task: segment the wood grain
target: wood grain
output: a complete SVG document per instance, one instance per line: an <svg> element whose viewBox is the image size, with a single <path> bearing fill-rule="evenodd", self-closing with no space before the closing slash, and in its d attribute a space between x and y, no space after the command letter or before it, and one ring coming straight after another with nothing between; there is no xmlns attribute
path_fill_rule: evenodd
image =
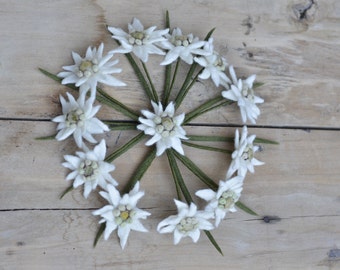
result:
<svg viewBox="0 0 340 270"><path fill-rule="evenodd" d="M1 11L0 76L0 270L17 269L251 269L340 269L340 228L339 163L340 141L339 136L340 76L340 2L335 0L324 1L294 0L278 1L256 0L232 0L228 1L206 0L170 1L66 0L52 1L34 0L25 2L0 0ZM87 201L83 198L81 189L73 190L60 201L59 196L69 184L64 179L68 171L61 166L63 155L73 153L78 150L72 141L39 141L34 138L55 134L55 124L48 120L60 113L59 95L69 90L39 73L38 66L55 73L61 71L61 67L72 63L71 50L83 54L89 45L97 46L104 41L106 52L116 46L104 27L110 25L125 28L133 17L138 17L146 26L157 25L164 28L164 11L169 9L172 26L179 26L185 32L192 32L203 38L211 28L216 27L214 34L215 47L236 69L237 74L245 77L255 73L258 81L266 83L255 92L266 100L260 107L262 113L256 125L249 128L249 132L261 137L279 141L279 145L262 144L257 158L267 164L255 168L255 174L248 174L242 195L242 201L253 208L260 216L252 216L240 211L231 215L213 233L224 253L223 257L216 252L204 234L196 245L184 238L177 247L172 245L172 235L161 235L156 232L158 222L175 211L173 200L176 193L166 156L156 159L142 180L141 187L146 193L139 206L153 214L144 223L150 233L132 232L125 250L121 250L114 232L108 241L101 240L96 248L91 247L98 227L98 218L90 214L105 203L98 195L92 193ZM188 134L199 134L231 136L242 123L238 107L228 106L194 119L195 126L185 126ZM115 88L104 87L110 94L137 111L150 106L124 56L116 56L124 72L116 76L127 83L127 87ZM206 152L185 146L185 153L216 182L224 178L230 159L229 155ZM114 162L116 169L112 174L122 189L136 166L144 157L147 149L142 142ZM198 80L179 111L188 112L209 98L218 95L222 89L215 89L211 82ZM106 138L109 154L136 135L137 131L112 131L96 139ZM157 89L162 92L164 71L158 66L161 57L154 56L148 64ZM185 181L192 192L205 186L181 165ZM97 117L103 119L128 120L124 116L103 105ZM216 145L232 150L232 143L218 143ZM195 200L200 206L204 202Z"/></svg>

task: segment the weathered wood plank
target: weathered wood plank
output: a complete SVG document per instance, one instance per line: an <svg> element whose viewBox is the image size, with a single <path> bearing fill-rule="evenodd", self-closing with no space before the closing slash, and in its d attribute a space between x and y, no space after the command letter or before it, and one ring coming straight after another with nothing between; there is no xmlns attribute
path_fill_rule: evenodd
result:
<svg viewBox="0 0 340 270"><path fill-rule="evenodd" d="M97 220L91 216L90 211L70 210L58 210L56 211L13 211L1 213L0 234L0 247L1 269L95 269L105 269L118 268L123 270L128 269L201 269L205 268L220 269L292 269L335 269L340 262L331 256L340 240L338 225L340 221L340 216L310 216L288 217L283 219L279 222L267 224L260 220L250 218L242 214L230 216L214 233L224 252L224 257L218 254L203 234L197 245L192 243L186 238L177 246L172 246L172 235L160 235L155 232L155 223L160 221L159 217L148 219L144 225L149 229L148 233L131 233L126 249L121 251L114 232L108 241L100 240L96 248L92 247L93 239L97 226Z"/></svg>
<svg viewBox="0 0 340 270"><path fill-rule="evenodd" d="M258 159L267 162L265 166L257 167L254 175L248 174L246 183L244 200L253 205L256 210L263 214L290 216L321 215L332 215L339 214L338 176L340 171L336 157L340 147L338 131L316 131L264 129L249 129L259 136L279 141L281 145L262 145L263 151L257 154ZM0 142L1 153L7 153L0 157L2 169L0 187L2 194L0 201L1 209L15 209L32 208L36 209L57 208L88 208L99 207L101 203L96 196L90 196L89 202L82 198L81 190L76 190L59 201L58 197L68 184L64 179L68 171L60 165L65 154L72 154L76 149L72 140L60 142L54 141L34 141L35 137L52 133L55 124L46 122L1 121L1 136ZM166 160L166 156L162 156L152 164L151 169L142 180L142 186L150 195L145 197L145 207L152 208L156 206L162 208L168 209L175 194L170 172ZM186 154L190 157L210 176L217 181L224 178L230 158L218 153L212 153L185 147ZM134 168L143 157L147 148L141 143L114 162L117 168L112 174L123 187ZM115 131L104 135L109 146L108 153L120 146L134 136L135 131L127 131L119 132ZM187 133L192 134L199 134L230 135L234 134L234 128L187 127ZM194 190L203 186L191 173L185 170L184 175L190 187ZM231 148L231 144L219 144Z"/></svg>
<svg viewBox="0 0 340 270"><path fill-rule="evenodd" d="M1 95L0 107L1 117L13 118L49 118L58 114L60 110L56 103L61 87L52 82L37 71L37 67L43 67L55 73L60 71L62 65L71 64L70 50L84 53L87 46L97 45L103 40L107 45L107 50L115 45L105 30L106 24L124 27L135 16L139 17L147 26L156 24L162 26L164 22L163 13L168 8L174 26L180 26L185 32L191 31L202 37L213 27L217 27L214 35L217 49L236 67L239 74L245 76L254 73L258 74L258 80L267 83L256 92L265 99L266 103L260 106L262 114L258 121L259 125L339 127L339 82L340 56L338 48L340 40L339 21L339 3L335 0L324 2L315 1L310 9L306 9L308 1L228 1L140 1L132 3L125 1L73 1L71 6L68 1L47 2L38 0L25 5L15 1L2 1L1 25L2 41L0 45L1 77L0 91ZM120 89L109 90L113 95L137 110L148 106L135 78L125 72L118 77L127 82L128 86ZM200 122L241 123L237 108L232 107L220 111L219 115L211 114L196 120ZM184 105L186 111L202 102L206 95L214 95L211 83L198 83L194 94ZM156 85L161 89L162 73L156 63L160 61L155 57L151 64L152 73L156 79ZM106 118L123 118L118 114L106 109L101 114ZM129 70L124 57L120 57L123 70ZM303 17L299 11L304 6L306 10Z"/></svg>

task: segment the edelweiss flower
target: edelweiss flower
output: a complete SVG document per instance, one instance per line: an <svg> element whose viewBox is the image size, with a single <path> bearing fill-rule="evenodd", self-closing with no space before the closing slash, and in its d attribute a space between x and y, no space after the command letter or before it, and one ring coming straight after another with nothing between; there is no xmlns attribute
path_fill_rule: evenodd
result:
<svg viewBox="0 0 340 270"><path fill-rule="evenodd" d="M225 70L228 65L225 58L221 57L214 49L213 42L213 38L210 38L208 42L204 46L204 50L210 53L202 57L195 57L194 60L200 65L204 68L202 72L198 77L205 80L211 77L217 88L220 84L227 88L229 88L228 84L232 83L225 73Z"/></svg>
<svg viewBox="0 0 340 270"><path fill-rule="evenodd" d="M170 216L162 221L158 224L157 229L159 233L174 233L174 245L178 244L182 237L188 236L192 238L193 242L196 243L200 236L200 230L211 230L215 227L207 220L213 217L214 213L205 211L197 211L197 206L193 203L190 204L190 206L182 202L175 199L174 200L178 210L178 214Z"/></svg>
<svg viewBox="0 0 340 270"><path fill-rule="evenodd" d="M213 190L209 189L200 190L195 193L197 196L207 201L209 203L204 210L213 212L215 216L215 226L217 227L222 219L223 220L225 216L228 211L232 212L236 212L235 204L239 199L241 195L242 187L244 178L240 176L236 176L236 177L229 179L225 181L220 181L218 190L215 193Z"/></svg>
<svg viewBox="0 0 340 270"><path fill-rule="evenodd" d="M184 153L181 142L181 139L187 139L185 130L181 126L184 120L185 114L183 113L174 117L175 109L174 102L170 102L164 111L160 101L158 105L152 101L152 105L154 110L154 113L146 110L142 110L142 114L147 118L139 117L139 121L141 124L137 126L137 129L144 131L145 134L153 136L151 139L146 142L146 146L154 145L152 144L156 143L157 150L156 155L159 156L168 148L173 148L180 154L184 155Z"/></svg>
<svg viewBox="0 0 340 270"><path fill-rule="evenodd" d="M61 95L60 98L60 103L61 101L63 115L58 116L52 119L53 122L58 122L57 130L59 130L55 138L60 141L65 139L72 134L78 147L82 149L83 143L82 137L83 138L92 143L98 142L93 138L92 134L100 134L110 129L106 125L93 116L100 110L100 106L93 107L93 99L88 99L85 103L85 98L82 94L76 101L72 95L68 93L66 93L68 97L69 101L68 103Z"/></svg>
<svg viewBox="0 0 340 270"><path fill-rule="evenodd" d="M112 27L108 27L108 29L113 35L112 37L120 42L121 46L118 48L109 52L110 53L128 53L132 52L140 59L144 62L148 62L148 54L155 54L164 55L165 53L159 48L154 45L154 43L159 42L166 39L162 36L169 32L169 29L161 30L155 30L157 26L153 26L145 30L144 31L144 27L138 19L134 18L132 24L128 24L128 29L129 33L127 33L123 30L119 28Z"/></svg>
<svg viewBox="0 0 340 270"><path fill-rule="evenodd" d="M254 153L259 150L259 146L253 145L256 135L252 135L248 137L247 126L243 126L241 138L239 141L239 133L237 129L235 132L235 149L232 155L232 161L228 170L227 174L227 178L230 178L234 172L238 172L237 174L244 177L249 169L250 173L254 173L254 166L263 165L264 163L258 160L254 157Z"/></svg>
<svg viewBox="0 0 340 270"><path fill-rule="evenodd" d="M106 152L106 144L104 139L98 145L94 147L93 151L77 152L76 153L77 156L65 155L64 157L67 162L62 163L63 166L73 171L67 175L66 180L70 180L74 179L73 185L74 189L83 184L84 184L84 197L87 198L90 192L96 189L97 185L98 185L105 190L108 182L114 185L119 185L112 177L109 173L115 169L115 166L104 161L105 156Z"/></svg>
<svg viewBox="0 0 340 270"><path fill-rule="evenodd" d="M166 34L167 40L160 43L161 47L167 50L169 50L166 55L164 60L159 64L163 65L167 65L173 62L178 58L182 59L186 63L191 65L193 63L194 55L207 55L210 53L205 50L201 48L205 45L206 41L200 41L198 37L194 37L193 34L183 35L181 29L175 28L172 33L172 35Z"/></svg>
<svg viewBox="0 0 340 270"><path fill-rule="evenodd" d="M72 51L72 56L75 64L70 66L64 66L63 69L67 71L59 72L58 77L65 78L62 80L62 84L75 84L75 86L80 87L80 91L81 95L86 95L87 91L91 88L91 96L95 98L95 94L98 81L99 82L112 86L123 86L127 85L109 74L115 73L119 73L123 70L116 68L112 67L117 64L118 60L113 61L109 62L109 61L113 55L108 55L102 57L104 46L102 42L98 48L99 49L88 47L85 58L83 58L78 54Z"/></svg>
<svg viewBox="0 0 340 270"><path fill-rule="evenodd" d="M231 85L231 90L225 91L222 92L222 96L227 99L233 100L238 102L237 103L240 108L241 116L242 116L242 120L245 124L248 118L254 125L257 122L255 121L260 114L260 110L256 105L256 103L263 103L263 99L254 95L253 86L253 82L255 81L256 75L252 75L245 80L237 79L233 66L229 66L229 71L233 81L233 85Z"/></svg>
<svg viewBox="0 0 340 270"><path fill-rule="evenodd" d="M99 192L101 196L107 200L109 204L100 209L93 212L93 215L99 215L103 218L98 223L106 223L104 234L104 239L107 240L112 232L117 229L120 243L123 250L125 246L130 232L132 230L143 232L148 232L138 219L145 219L151 214L136 207L138 200L144 195L144 191L139 191L139 182L137 182L134 188L127 194L124 194L122 198L119 193L113 185L107 185L107 192L103 191Z"/></svg>

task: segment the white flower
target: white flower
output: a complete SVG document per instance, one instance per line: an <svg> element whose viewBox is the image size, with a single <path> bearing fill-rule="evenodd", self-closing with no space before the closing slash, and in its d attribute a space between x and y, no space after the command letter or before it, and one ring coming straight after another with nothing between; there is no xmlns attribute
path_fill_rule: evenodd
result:
<svg viewBox="0 0 340 270"><path fill-rule="evenodd" d="M233 81L233 85L231 85L231 90L225 91L222 92L222 96L227 99L233 100L238 102L237 103L240 108L241 116L242 116L242 120L245 124L248 118L254 125L257 122L255 121L260 114L260 111L256 104L257 103L263 103L263 99L254 95L253 86L253 82L255 81L256 75L252 75L245 80L237 79L233 66L229 66L229 71Z"/></svg>
<svg viewBox="0 0 340 270"><path fill-rule="evenodd" d="M182 237L188 236L192 238L193 242L196 243L200 236L200 230L211 230L215 227L207 220L213 217L214 213L205 211L197 211L197 206L192 202L189 207L186 203L184 203L175 199L174 200L178 210L178 214L170 216L165 219L158 224L157 229L159 233L174 233L174 245L178 244Z"/></svg>
<svg viewBox="0 0 340 270"><path fill-rule="evenodd" d="M95 98L95 94L98 81L99 82L112 86L123 86L127 85L109 74L116 73L120 73L122 70L119 68L112 67L117 64L118 60L113 61L109 61L113 55L102 56L104 47L102 42L98 48L99 49L88 47L86 55L83 59L78 53L72 52L72 56L75 64L70 66L64 66L63 69L67 71L59 72L58 77L65 78L62 80L62 84L75 84L75 86L80 87L80 95L86 95L87 91L91 88L91 96Z"/></svg>
<svg viewBox="0 0 340 270"><path fill-rule="evenodd" d="M72 134L78 147L82 149L83 143L82 137L83 138L92 143L98 142L93 138L92 134L100 134L110 129L106 125L93 116L100 110L100 106L93 107L93 99L88 99L85 103L85 98L82 94L76 101L72 95L68 93L66 93L68 97L69 101L68 103L61 95L60 98L60 103L61 101L63 115L58 116L52 119L53 122L59 123L57 127L58 132L55 138L60 141L65 139Z"/></svg>
<svg viewBox="0 0 340 270"><path fill-rule="evenodd" d="M206 56L200 57L195 57L194 60L200 65L204 68L202 72L198 77L205 80L211 77L217 88L220 84L227 88L229 88L228 84L232 83L225 73L225 70L228 65L225 58L221 57L214 49L213 42L213 38L210 38L208 42L204 46L204 50L210 53Z"/></svg>
<svg viewBox="0 0 340 270"><path fill-rule="evenodd" d="M180 154L184 155L184 153L181 142L181 139L187 139L185 130L181 126L184 120L185 114L183 113L174 117L175 111L175 107L173 102L170 102L164 110L162 104L159 102L158 106L154 101L151 101L154 111L154 113L146 110L142 110L142 114L147 118L139 117L139 121L141 124L137 126L137 129L144 131L145 134L152 136L152 138L146 142L146 146L154 145L152 144L156 143L157 150L156 155L159 156L168 148L173 148Z"/></svg>
<svg viewBox="0 0 340 270"><path fill-rule="evenodd" d="M253 145L256 135L252 135L248 137L247 127L245 125L242 130L242 134L239 140L239 133L237 129L235 132L235 149L232 155L232 161L228 170L227 174L227 178L230 178L233 174L233 173L237 171L237 174L244 177L249 169L250 173L254 173L254 166L263 165L264 163L258 160L254 157L254 153L259 150L259 146Z"/></svg>
<svg viewBox="0 0 340 270"><path fill-rule="evenodd" d="M104 239L107 240L112 232L117 229L118 235L120 239L120 243L123 250L125 246L130 232L132 230L143 232L147 232L147 230L138 219L145 219L151 214L136 207L138 200L144 195L144 191L139 191L139 182L137 182L133 189L127 194L124 194L122 198L119 193L114 186L110 185L107 186L107 192L103 191L100 192L100 195L107 200L109 204L100 209L93 212L93 215L99 215L103 218L98 223L106 223L104 234Z"/></svg>
<svg viewBox="0 0 340 270"><path fill-rule="evenodd" d="M64 158L67 162L62 163L63 166L73 171L67 175L66 180L70 180L74 179L73 185L74 189L83 184L84 184L84 197L87 198L90 192L96 189L97 185L104 189L105 189L108 183L115 185L119 185L112 177L109 173L115 169L115 166L111 164L104 161L105 156L106 152L106 145L105 140L102 140L92 151L76 152L76 156L69 155L65 155Z"/></svg>
<svg viewBox="0 0 340 270"><path fill-rule="evenodd" d="M205 50L201 48L205 45L206 41L200 41L198 37L194 37L193 34L183 35L181 29L175 28L170 36L170 34L166 34L167 40L160 43L160 46L168 51L166 55L164 60L159 64L163 65L167 65L173 62L178 58L182 59L186 63L191 65L193 63L194 55L207 55L210 53Z"/></svg>
<svg viewBox="0 0 340 270"><path fill-rule="evenodd" d="M129 33L127 33L123 30L119 28L112 27L108 27L108 29L113 35L112 37L120 42L121 46L118 48L109 52L110 53L128 53L133 52L141 61L146 62L148 61L148 55L153 54L164 55L165 53L159 48L153 44L165 40L164 36L169 30L168 29L162 30L155 30L157 26L153 26L149 28L144 30L144 27L138 19L134 18L132 24L128 24L128 29Z"/></svg>
<svg viewBox="0 0 340 270"><path fill-rule="evenodd" d="M218 190L216 192L210 189L199 190L195 194L199 197L207 201L208 203L205 209L206 211L210 211L214 213L215 217L215 226L217 227L222 219L223 220L225 216L228 211L232 212L236 212L235 204L239 199L241 195L242 187L244 178L240 176L236 176L236 177L229 179L225 181L220 181Z"/></svg>

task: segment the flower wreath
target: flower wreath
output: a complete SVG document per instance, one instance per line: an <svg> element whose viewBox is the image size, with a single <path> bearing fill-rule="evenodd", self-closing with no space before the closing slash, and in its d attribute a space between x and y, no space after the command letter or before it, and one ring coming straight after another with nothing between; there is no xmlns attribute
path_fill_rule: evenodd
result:
<svg viewBox="0 0 340 270"><path fill-rule="evenodd" d="M95 238L95 246L102 233L106 241L112 232L117 230L121 248L125 247L131 230L147 232L141 221L151 214L137 207L137 203L144 195L144 191L140 191L140 180L155 158L166 153L170 166L177 192L177 197L174 201L178 211L177 215L171 215L160 222L157 227L158 233L174 233L174 244L178 244L183 237L190 237L197 243L202 229L217 250L222 253L221 249L210 232L219 225L228 212L236 212L236 206L251 214L257 214L239 201L247 171L254 173L254 166L265 164L254 157L259 148L258 143L276 143L268 140L259 139L254 135L248 136L247 126L243 126L241 135L236 128L235 138L202 135L202 136L187 135L184 126L197 117L216 108L236 103L240 109L242 121L255 124L260 112L257 105L264 100L254 94L254 88L263 84L255 83L256 75L252 75L245 79L237 78L233 65L228 65L226 59L214 50L212 34L214 29L202 40L192 34L183 34L180 28L175 28L171 31L168 11L166 17L166 29L156 31L156 25L146 29L136 17L128 27L128 32L116 27L107 27L113 38L120 45L103 56L104 46L102 42L98 48L88 47L84 58L72 51L74 65L63 66L63 71L55 75L43 69L39 69L47 76L71 88L80 91L77 100L70 93L66 93L68 101L61 95L62 114L52 119L57 124L57 133L55 137L58 141L64 140L72 135L76 144L82 150L73 155L65 155L62 165L70 170L65 179L74 183L60 196L82 185L85 199L100 186L99 194L107 201L107 205L97 210L93 211L93 215L102 217L99 222L101 225ZM120 73L122 69L116 67L118 60L111 60L118 53L125 54L150 101L152 109L141 110L141 115L109 95L102 89L98 87L99 83L115 87L121 87L127 85L112 75ZM231 154L232 160L224 179L217 184L186 156L182 144L208 151L215 151ZM150 138L144 144L151 147L144 160L140 163L126 186L120 193L117 189L118 183L110 174L116 167L111 162L124 153L146 137ZM219 92L215 98L209 99L188 113L177 114L176 111L197 80L206 80L210 77ZM98 143L93 135L115 130L137 129L141 131L138 135L106 157L106 143L103 138L91 151L84 141L94 144ZM177 162L181 162L206 185L207 189L195 191L195 195L207 202L204 209L198 209L185 183ZM156 54L163 57L160 65L165 67L165 77L163 95L159 97L146 66L150 54ZM93 104L96 100L113 108L131 119L127 122L111 121L103 122L95 117L101 106ZM199 141L234 141L234 151L218 148L197 143ZM180 65L190 65L189 70L180 88L176 89L175 84ZM170 94L177 89L177 96L170 102Z"/></svg>

